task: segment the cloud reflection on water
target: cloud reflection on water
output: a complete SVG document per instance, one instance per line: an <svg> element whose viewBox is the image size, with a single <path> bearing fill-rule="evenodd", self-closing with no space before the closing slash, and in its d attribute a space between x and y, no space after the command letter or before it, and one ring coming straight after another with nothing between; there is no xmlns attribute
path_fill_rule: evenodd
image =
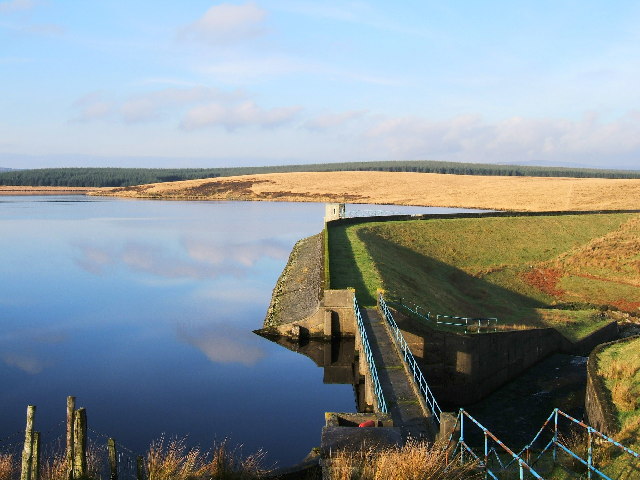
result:
<svg viewBox="0 0 640 480"><path fill-rule="evenodd" d="M223 242L218 240L206 240L195 238L184 238L181 243L181 251L148 243L130 241L118 246L101 246L84 243L74 245L79 253L75 260L77 265L87 272L96 275L101 275L110 267L124 266L134 271L145 273L160 277L173 279L180 278L198 279L215 278L226 276L242 277L248 274L251 267L264 258L279 259L286 259L289 252L289 247L273 239L261 239L248 243Z"/></svg>
<svg viewBox="0 0 640 480"><path fill-rule="evenodd" d="M206 325L188 326L184 324L177 325L177 338L197 348L211 361L217 363L237 363L247 366L252 366L259 362L265 355L265 351L256 342L257 337L252 332L223 323L217 323Z"/></svg>
<svg viewBox="0 0 640 480"><path fill-rule="evenodd" d="M28 374L34 375L42 372L45 366L43 362L34 356L25 354L8 352L2 354L2 359L5 364L19 369Z"/></svg>

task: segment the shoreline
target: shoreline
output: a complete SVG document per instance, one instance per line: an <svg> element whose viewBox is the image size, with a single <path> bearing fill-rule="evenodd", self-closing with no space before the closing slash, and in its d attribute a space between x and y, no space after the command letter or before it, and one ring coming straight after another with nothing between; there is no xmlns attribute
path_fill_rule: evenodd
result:
<svg viewBox="0 0 640 480"><path fill-rule="evenodd" d="M0 186L0 196L26 196L49 195L86 195L90 192L100 193L105 188L89 187L57 187L19 186Z"/></svg>

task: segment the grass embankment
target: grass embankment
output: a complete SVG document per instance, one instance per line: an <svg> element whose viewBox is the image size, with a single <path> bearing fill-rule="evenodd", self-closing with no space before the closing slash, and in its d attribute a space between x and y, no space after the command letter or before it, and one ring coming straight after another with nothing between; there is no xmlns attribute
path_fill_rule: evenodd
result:
<svg viewBox="0 0 640 480"><path fill-rule="evenodd" d="M619 442L635 451L640 453L640 337L638 339L615 343L602 350L597 356L598 373L604 380L606 388L614 405L621 431L613 437ZM595 465L611 478L620 479L633 479L640 478L640 462L636 460L630 455L622 452L619 448L603 443L596 443L593 450ZM579 440L574 451L580 452L586 459L588 440L585 434L575 438ZM554 480L567 480L576 478L557 471Z"/></svg>
<svg viewBox="0 0 640 480"><path fill-rule="evenodd" d="M638 314L640 309L640 216L636 214L581 215L443 219L394 222L376 222L330 228L330 267L332 288L355 287L362 305L375 305L375 289L382 288L391 295L400 296L435 313L477 317L498 317L501 324L510 328L553 327L572 340L581 338L610 321L609 309Z"/></svg>
<svg viewBox="0 0 640 480"><path fill-rule="evenodd" d="M604 349L598 356L599 374L604 378L606 387L609 391L616 410L621 430L617 438L627 445L632 445L636 451L640 450L640 338L614 344Z"/></svg>

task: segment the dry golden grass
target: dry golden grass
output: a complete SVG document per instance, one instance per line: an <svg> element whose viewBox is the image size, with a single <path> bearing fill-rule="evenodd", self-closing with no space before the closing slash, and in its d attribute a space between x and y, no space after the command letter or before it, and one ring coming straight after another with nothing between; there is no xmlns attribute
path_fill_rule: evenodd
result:
<svg viewBox="0 0 640 480"><path fill-rule="evenodd" d="M14 460L12 456L8 454L0 454L0 480L11 480L14 472L15 465Z"/></svg>
<svg viewBox="0 0 640 480"><path fill-rule="evenodd" d="M640 369L640 366L628 362L620 359L610 361L599 371L605 378L613 380L618 380L634 376Z"/></svg>
<svg viewBox="0 0 640 480"><path fill-rule="evenodd" d="M623 410L628 411L635 410L639 403L639 399L634 395L631 385L621 382L617 382L613 384L612 393L612 398L614 402L617 406Z"/></svg>
<svg viewBox="0 0 640 480"><path fill-rule="evenodd" d="M568 273L574 273L578 275L606 276L607 280L640 287L640 216L635 216L621 226L621 228L560 256L553 262L555 267L559 268Z"/></svg>
<svg viewBox="0 0 640 480"><path fill-rule="evenodd" d="M447 455L441 444L427 444L414 441L410 441L401 447L390 448L379 451L372 449L355 452L341 451L332 456L329 468L329 479L334 480L457 480L476 478L481 478L474 462L460 465L459 460L447 462Z"/></svg>
<svg viewBox="0 0 640 480"><path fill-rule="evenodd" d="M260 465L265 455L261 452L245 457L240 456L237 451L230 450L225 442L215 446L211 452L202 452L198 447L187 449L184 439L178 439L167 441L163 438L151 444L147 458L148 480L196 480L200 479L241 480L258 478L262 471Z"/></svg>
<svg viewBox="0 0 640 480"><path fill-rule="evenodd" d="M455 175L401 172L302 172L293 173L253 175L152 184L135 187L116 188L98 193L128 197L228 200L257 200L367 203L531 211L578 210L613 210L636 209L640 204L640 180L559 178Z"/></svg>

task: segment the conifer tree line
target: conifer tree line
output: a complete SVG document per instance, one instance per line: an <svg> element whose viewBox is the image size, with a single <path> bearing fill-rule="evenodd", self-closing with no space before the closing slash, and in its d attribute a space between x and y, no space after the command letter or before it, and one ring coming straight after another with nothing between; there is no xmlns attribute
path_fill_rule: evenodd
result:
<svg viewBox="0 0 640 480"><path fill-rule="evenodd" d="M635 179L640 178L640 171L579 168L506 165L428 161L378 161L376 162L354 162L254 167L197 168L56 168L17 170L0 172L0 185L31 186L104 187L119 187L143 184L196 179L267 173L308 172L347 171L375 171L408 172L471 175L561 177L586 178L604 178Z"/></svg>

